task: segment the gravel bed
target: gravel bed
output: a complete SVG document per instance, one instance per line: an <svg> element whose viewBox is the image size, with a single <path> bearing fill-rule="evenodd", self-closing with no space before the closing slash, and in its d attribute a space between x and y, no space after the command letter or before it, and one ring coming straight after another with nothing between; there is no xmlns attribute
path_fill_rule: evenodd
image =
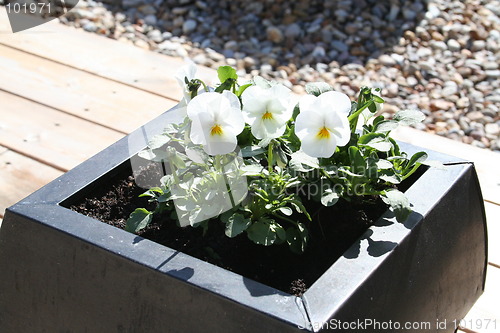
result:
<svg viewBox="0 0 500 333"><path fill-rule="evenodd" d="M199 64L211 67L228 64L237 68L241 76L258 75L280 81L298 93L303 93L306 82L324 81L353 97L362 85L382 88L382 96L387 100L383 110L389 115L400 109L413 108L422 110L427 116L426 120L416 128L484 148L500 152L500 1L402 0L379 1L375 0L303 0L288 2L281 0L228 1L188 0L104 0L100 2L80 0L77 7L60 19L62 23L171 56L189 57Z"/></svg>

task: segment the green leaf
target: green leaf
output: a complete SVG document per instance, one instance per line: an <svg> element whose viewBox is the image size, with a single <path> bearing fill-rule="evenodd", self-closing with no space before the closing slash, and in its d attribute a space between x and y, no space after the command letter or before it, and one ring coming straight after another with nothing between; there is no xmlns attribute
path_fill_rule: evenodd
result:
<svg viewBox="0 0 500 333"><path fill-rule="evenodd" d="M138 232L138 231L143 229L151 222L153 217L153 213L143 208L138 208L131 213L129 218L127 220L125 230L134 233Z"/></svg>
<svg viewBox="0 0 500 333"><path fill-rule="evenodd" d="M391 150L392 156L401 156L401 154L399 146L396 141L392 138L389 137L389 141L392 143L393 147Z"/></svg>
<svg viewBox="0 0 500 333"><path fill-rule="evenodd" d="M160 183L165 187L168 188L172 186L174 184L175 180L174 176L172 174L168 174L164 176L160 179Z"/></svg>
<svg viewBox="0 0 500 333"><path fill-rule="evenodd" d="M262 245L268 246L273 244L276 240L277 236L275 224L274 220L268 219L262 219L256 222L255 222L246 230L248 238L257 244Z"/></svg>
<svg viewBox="0 0 500 333"><path fill-rule="evenodd" d="M305 250L307 245L308 239L308 232L304 225L298 222L297 227L291 227L286 230L286 239L291 251L298 254L302 254Z"/></svg>
<svg viewBox="0 0 500 333"><path fill-rule="evenodd" d="M241 149L242 158L251 157L265 153L267 151L262 148L258 146L246 146Z"/></svg>
<svg viewBox="0 0 500 333"><path fill-rule="evenodd" d="M379 178L384 181L393 184L398 184L401 182L401 178L399 175L394 172L395 171L391 169L389 170L382 170L384 171L380 174Z"/></svg>
<svg viewBox="0 0 500 333"><path fill-rule="evenodd" d="M160 196L164 193L162 189L158 187L154 187L139 195L139 197L151 197L155 198L158 196Z"/></svg>
<svg viewBox="0 0 500 333"><path fill-rule="evenodd" d="M165 150L152 150L148 148L143 150L138 153L138 156L144 159L149 160L155 162L161 162L167 159L169 157L168 156Z"/></svg>
<svg viewBox="0 0 500 333"><path fill-rule="evenodd" d="M234 213L234 214L230 216L227 223L226 224L225 232L226 236L232 238L238 235L244 231L250 226L251 222L250 218L245 218L242 214L238 213Z"/></svg>
<svg viewBox="0 0 500 333"><path fill-rule="evenodd" d="M389 132L393 130L399 126L399 124L397 121L391 120L384 120L374 125L374 130L372 131L379 133L385 133Z"/></svg>
<svg viewBox="0 0 500 333"><path fill-rule="evenodd" d="M241 147L252 146L253 136L251 132L251 129L249 125L246 125L241 133L237 136L238 142L238 146Z"/></svg>
<svg viewBox="0 0 500 333"><path fill-rule="evenodd" d="M390 206L394 213L398 222L404 222L408 217L412 211L410 204L406 196L400 191L395 189L385 191L381 196L381 199Z"/></svg>
<svg viewBox="0 0 500 333"><path fill-rule="evenodd" d="M265 170L266 171L267 171L263 166L256 164L253 164L249 165L244 165L241 169L243 172L242 176L259 176L263 174Z"/></svg>
<svg viewBox="0 0 500 333"><path fill-rule="evenodd" d="M381 159L376 162L377 169L389 169L393 168L393 164L389 161L384 159Z"/></svg>
<svg viewBox="0 0 500 333"><path fill-rule="evenodd" d="M312 82L314 83L310 83L306 84L305 89L307 93L316 96L318 96L325 92L332 91L333 89L331 86L324 82Z"/></svg>
<svg viewBox="0 0 500 333"><path fill-rule="evenodd" d="M366 134L361 136L358 140L358 144L366 144L370 142L372 140L376 138L385 138L385 135L381 133L368 133Z"/></svg>
<svg viewBox="0 0 500 333"><path fill-rule="evenodd" d="M252 86L252 83L250 83L240 86L236 92L236 96L240 97L243 93L248 87Z"/></svg>
<svg viewBox="0 0 500 333"><path fill-rule="evenodd" d="M392 144L386 137L383 133L367 133L359 138L358 143L358 144L370 147L382 152L386 152L390 150L393 146Z"/></svg>
<svg viewBox="0 0 500 333"><path fill-rule="evenodd" d="M408 126L422 122L425 118L425 116L421 111L413 109L408 109L406 110L402 110L397 113L394 117L394 120L400 123L400 124Z"/></svg>
<svg viewBox="0 0 500 333"><path fill-rule="evenodd" d="M372 97L375 102L381 104L385 102L384 99L381 98L381 97L374 94L372 94Z"/></svg>
<svg viewBox="0 0 500 333"><path fill-rule="evenodd" d="M266 138L258 142L258 146L262 148L264 148L268 146L271 142L274 139Z"/></svg>
<svg viewBox="0 0 500 333"><path fill-rule="evenodd" d="M353 146L349 147L349 156L351 163L351 171L357 174L364 174L366 168L366 164L364 159L359 150L356 146Z"/></svg>
<svg viewBox="0 0 500 333"><path fill-rule="evenodd" d="M281 168L285 168L287 164L288 160L288 159L284 150L283 149L281 144L277 144L273 146L273 155L276 161L277 165Z"/></svg>
<svg viewBox="0 0 500 333"><path fill-rule="evenodd" d="M236 81L235 80L230 78L220 84L214 91L220 93L221 93L226 90L231 90Z"/></svg>
<svg viewBox="0 0 500 333"><path fill-rule="evenodd" d="M360 175L351 171L348 169L343 167L339 167L338 170L338 172L343 173L347 175L352 177L356 177L360 178L364 176L362 175Z"/></svg>
<svg viewBox="0 0 500 333"><path fill-rule="evenodd" d="M303 172L311 171L312 169L319 168L319 160L316 158L312 157L308 155L302 151L297 151L291 155L291 159L289 164L292 169Z"/></svg>
<svg viewBox="0 0 500 333"><path fill-rule="evenodd" d="M183 158L185 155L178 153L176 154L169 154L169 157L172 164L178 168L182 169L185 168L186 168L186 164Z"/></svg>
<svg viewBox="0 0 500 333"><path fill-rule="evenodd" d="M281 225L277 224L275 225L277 225L275 230L276 230L277 239L277 243L281 243L280 244L286 241L287 239L287 235L285 230Z"/></svg>
<svg viewBox="0 0 500 333"><path fill-rule="evenodd" d="M312 219L310 215L305 208L303 204L300 200L294 199L290 200L289 201L298 213L303 213L311 222L312 220Z"/></svg>
<svg viewBox="0 0 500 333"><path fill-rule="evenodd" d="M292 209L288 207L280 207L278 210L283 214L287 216L291 216L293 213Z"/></svg>
<svg viewBox="0 0 500 333"><path fill-rule="evenodd" d="M427 159L428 155L426 152L421 151L414 154L410 159L408 163L408 167L412 167L414 165L418 163L422 163Z"/></svg>
<svg viewBox="0 0 500 333"><path fill-rule="evenodd" d="M235 69L230 66L220 66L217 71L220 82L223 83L227 81L228 79L232 79L237 80L238 78L238 76Z"/></svg>
<svg viewBox="0 0 500 333"><path fill-rule="evenodd" d="M158 197L157 197L156 201L160 203L164 203L171 200L172 196L171 197L171 193L165 193L163 194Z"/></svg>
<svg viewBox="0 0 500 333"><path fill-rule="evenodd" d="M160 148L169 142L170 142L171 138L170 137L166 135L160 134L161 135L156 135L149 141L148 146L151 149L156 149Z"/></svg>
<svg viewBox="0 0 500 333"><path fill-rule="evenodd" d="M321 203L325 206L329 207L332 206L337 203L337 202L339 198L339 194L331 189L326 189L321 198Z"/></svg>
<svg viewBox="0 0 500 333"><path fill-rule="evenodd" d="M262 77L260 76L256 76L252 78L255 85L260 87L264 89L267 89L271 87L272 86L270 82Z"/></svg>

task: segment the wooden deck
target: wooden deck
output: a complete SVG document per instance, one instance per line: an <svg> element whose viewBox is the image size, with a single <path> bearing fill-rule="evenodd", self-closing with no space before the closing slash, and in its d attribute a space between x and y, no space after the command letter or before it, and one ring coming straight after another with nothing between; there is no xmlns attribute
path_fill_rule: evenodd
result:
<svg viewBox="0 0 500 333"><path fill-rule="evenodd" d="M0 6L0 223L6 208L49 182L174 105L182 95L173 75L183 63L180 59L169 57L140 49L133 46L77 30L52 22L24 32L12 34L4 9ZM411 129L402 129L397 132L397 138L426 148L465 158L476 163L483 192L488 219L489 237L489 264L486 291L468 315L462 332L500 332L500 310L497 305L500 301L500 190L500 154L479 149L443 138ZM199 68L200 76L205 79L215 74L211 69ZM490 322L490 329L483 329L488 320L496 320L496 330Z"/></svg>

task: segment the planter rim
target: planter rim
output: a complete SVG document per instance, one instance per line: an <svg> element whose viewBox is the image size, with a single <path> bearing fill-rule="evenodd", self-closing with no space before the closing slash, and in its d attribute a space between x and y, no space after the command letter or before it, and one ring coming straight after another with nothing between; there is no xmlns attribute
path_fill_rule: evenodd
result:
<svg viewBox="0 0 500 333"><path fill-rule="evenodd" d="M32 220L36 220L61 232L66 233L151 269L184 281L198 287L218 294L224 297L297 326L306 327L311 322L323 322L330 319L336 307L343 303L351 292L366 279L366 272L376 270L397 246L445 194L446 188L445 184L452 184L470 167L470 163L461 159L428 150L429 159L441 162L445 165L444 170L436 168L429 168L406 192L414 211L404 224L397 223L388 211L336 262L313 284L302 297L296 297L156 243L65 208L61 204L76 193L128 160L147 145L149 138L161 132L177 108L173 108L130 134L6 210L8 214L15 213ZM423 149L404 143L400 143L402 149L410 154ZM429 192L427 184L435 184L438 190ZM185 267L191 268L191 274L185 274ZM423 197L419 195L423 190L429 194ZM242 294L240 290L248 290L247 294ZM325 306L325 300L329 301L330 306Z"/></svg>

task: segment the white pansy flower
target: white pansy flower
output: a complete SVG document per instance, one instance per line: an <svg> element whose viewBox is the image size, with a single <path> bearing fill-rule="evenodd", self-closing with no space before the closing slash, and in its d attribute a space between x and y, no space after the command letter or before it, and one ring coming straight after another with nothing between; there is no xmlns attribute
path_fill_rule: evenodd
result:
<svg viewBox="0 0 500 333"><path fill-rule="evenodd" d="M291 90L280 84L277 84L266 89L259 86L252 86L247 88L242 94L243 112L245 120L251 127L252 134L258 139L271 139L279 137L285 132L286 126L292 115L294 105Z"/></svg>
<svg viewBox="0 0 500 333"><path fill-rule="evenodd" d="M188 59L186 61L186 65L182 66L177 72L175 75L175 77L177 81L183 90L183 93L186 104L191 100L191 93L188 89L188 87L186 83L186 78L188 82L189 82L194 79L196 74L197 68L194 62Z"/></svg>
<svg viewBox="0 0 500 333"><path fill-rule="evenodd" d="M351 102L348 96L342 93L333 91L329 91L324 93L317 97L312 95L308 95L301 98L299 102L300 114L296 117L295 130L296 134L301 141L301 150L311 157L331 157L335 151L336 147L346 145L350 139L350 130L349 123L347 118L351 108Z"/></svg>
<svg viewBox="0 0 500 333"><path fill-rule="evenodd" d="M187 114L192 122L190 138L193 143L202 145L206 153L210 155L217 155L229 153L234 151L237 144L237 140L236 136L242 132L245 124L240 107L240 103L238 97L234 94L225 90L222 94L214 92L209 92L201 94L192 99L187 108Z"/></svg>
<svg viewBox="0 0 500 333"><path fill-rule="evenodd" d="M187 114L187 106L191 99L191 94L185 81L186 79L190 81L195 78L196 73L197 69L195 63L188 59L185 65L179 69L175 75L177 81L182 89L183 93L183 97L178 104L175 109L171 110L174 124L175 123L181 123Z"/></svg>

